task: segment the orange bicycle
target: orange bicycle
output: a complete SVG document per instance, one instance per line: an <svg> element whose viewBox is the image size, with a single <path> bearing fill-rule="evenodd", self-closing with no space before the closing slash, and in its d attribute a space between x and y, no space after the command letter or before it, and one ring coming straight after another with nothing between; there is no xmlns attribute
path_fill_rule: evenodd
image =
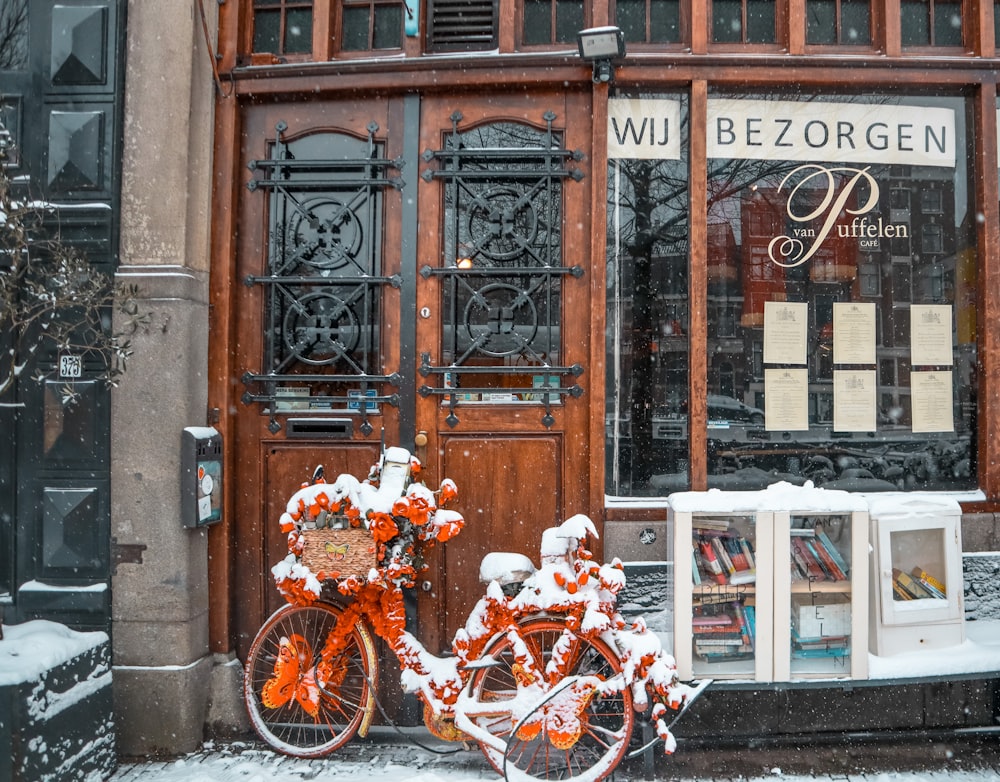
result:
<svg viewBox="0 0 1000 782"><path fill-rule="evenodd" d="M507 779L558 779L591 782L609 776L628 751L637 713L648 713L668 753L676 746L666 717L671 708L681 714L708 682L695 687L678 682L674 661L640 619L628 626L616 609L616 596L626 582L620 562L597 564L584 544L596 531L589 517L577 515L543 533L539 569L524 555L490 553L479 570L487 590L453 640L450 657L433 656L405 627L403 590L413 585L422 567L421 549L458 533L465 522L459 513L442 507L457 495L454 484L446 479L435 493L416 480L420 463L402 448L389 448L365 481L346 474L327 484L320 471L291 498L280 522L289 539L289 556L271 570L287 603L265 622L251 645L245 668L244 697L254 729L267 744L285 754L306 758L328 755L357 735L365 735L374 716L379 669L373 633L384 639L400 661L402 687L421 699L426 727L440 739L477 742L493 767Z"/></svg>

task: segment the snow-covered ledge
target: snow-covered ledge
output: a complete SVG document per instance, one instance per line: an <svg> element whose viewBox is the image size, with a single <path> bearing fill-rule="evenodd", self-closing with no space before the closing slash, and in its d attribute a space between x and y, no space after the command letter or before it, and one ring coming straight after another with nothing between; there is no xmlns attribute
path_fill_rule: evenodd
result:
<svg viewBox="0 0 1000 782"><path fill-rule="evenodd" d="M36 620L2 627L3 637L0 641L0 746L10 747L10 753L0 753L0 779L51 782L72 779L106 778L116 767L116 737L112 711L112 680L109 637L104 632L78 632L51 621Z"/></svg>

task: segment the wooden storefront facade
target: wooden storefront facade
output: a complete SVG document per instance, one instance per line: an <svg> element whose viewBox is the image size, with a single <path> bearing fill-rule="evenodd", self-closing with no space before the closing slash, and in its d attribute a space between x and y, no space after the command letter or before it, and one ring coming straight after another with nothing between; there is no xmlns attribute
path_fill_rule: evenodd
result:
<svg viewBox="0 0 1000 782"><path fill-rule="evenodd" d="M320 462L329 474L367 471L385 442L416 451L432 484L446 475L456 481L467 530L436 555L416 602L420 634L442 647L478 597L478 560L490 549L535 554L544 527L580 511L597 520L610 556L628 523L663 520L662 498L672 489L706 489L749 467L768 478L849 456L881 487L959 491L966 514L992 514L1000 494L998 306L1000 242L997 133L998 10L991 1L791 0L758 3L517 1L440 3L246 2L220 5L215 145L208 401L224 439L227 482L223 524L209 531L210 583L212 649L242 653L278 598L267 572L286 549L276 521L283 501ZM844 202L826 255L770 284L750 273L754 224L781 236L791 217L754 211L746 193L773 195L793 166L744 173L754 154L719 157L720 133L735 116L751 148L763 123L743 108L770 104L800 106L786 118L791 131L832 111L830 124L809 127L796 163L868 171L886 192L870 214L911 228L866 244L844 239L870 191ZM847 446L825 407L832 365L819 362L832 304L862 300L880 307L876 374L886 419ZM762 424L764 363L757 359L763 311L754 298L809 304L809 431L782 433ZM956 321L955 363L934 367L954 375L954 414L950 431L919 431L908 396L912 368L901 348L909 304L950 305ZM915 141L909 120L874 136L838 110L847 105L868 107L880 128L893 113L946 111L948 161L928 163L904 154L937 143L936 126ZM625 29L627 52L602 83L577 53L576 31L610 25ZM629 135L635 147L650 121L647 147L678 142L670 154L609 153L610 137L627 126L608 119L631 99ZM867 142L872 159L827 156L820 131L854 151ZM875 453L907 455L877 475ZM720 400L735 400L750 413L719 413ZM906 233L904 250L888 242Z"/></svg>

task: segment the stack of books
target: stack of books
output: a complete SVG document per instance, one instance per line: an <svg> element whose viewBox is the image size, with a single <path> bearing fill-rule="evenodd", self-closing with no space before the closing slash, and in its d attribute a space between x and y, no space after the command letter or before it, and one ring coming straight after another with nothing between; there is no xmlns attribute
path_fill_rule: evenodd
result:
<svg viewBox="0 0 1000 782"><path fill-rule="evenodd" d="M700 525L694 532L695 536L693 551L692 573L694 584L742 585L756 583L756 564L753 546L749 539L733 531Z"/></svg>
<svg viewBox="0 0 1000 782"><path fill-rule="evenodd" d="M946 588L942 582L917 566L908 574L897 568L892 568L894 600L906 601L918 599L947 599Z"/></svg>
<svg viewBox="0 0 1000 782"><path fill-rule="evenodd" d="M733 602L695 609L692 624L694 654L703 661L716 662L749 658L753 656L755 645L755 611L753 605L748 605L741 601Z"/></svg>

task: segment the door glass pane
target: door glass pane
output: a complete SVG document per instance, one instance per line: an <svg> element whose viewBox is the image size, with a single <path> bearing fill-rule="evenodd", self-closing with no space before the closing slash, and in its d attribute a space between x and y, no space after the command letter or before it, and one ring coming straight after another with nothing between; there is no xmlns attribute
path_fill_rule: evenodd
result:
<svg viewBox="0 0 1000 782"><path fill-rule="evenodd" d="M72 383L72 396L66 393L65 382L57 381L46 381L44 389L43 455L46 460L61 462L89 462L98 457L98 426L101 420L98 404L100 395L98 382L90 381Z"/></svg>
<svg viewBox="0 0 1000 782"><path fill-rule="evenodd" d="M758 552L755 517L751 516L705 516L698 514L692 521L693 575L692 608L692 659L695 676L713 676L746 673L753 677L757 638L756 556Z"/></svg>
<svg viewBox="0 0 1000 782"><path fill-rule="evenodd" d="M443 324L442 364L452 368L443 376L445 387L459 390L444 400L450 404L474 402L506 403L554 401L558 394L541 393L546 388L562 386L561 316L563 265L562 240L562 177L552 175L562 171L561 135L551 129L543 131L518 123L500 122L450 134L438 156L445 162L443 260L442 264Z"/></svg>

